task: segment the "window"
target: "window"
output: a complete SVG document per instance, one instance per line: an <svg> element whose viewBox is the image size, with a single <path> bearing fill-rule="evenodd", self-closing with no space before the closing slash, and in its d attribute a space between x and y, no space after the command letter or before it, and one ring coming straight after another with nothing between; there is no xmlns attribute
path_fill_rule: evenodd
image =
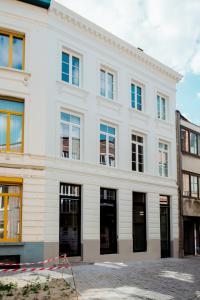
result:
<svg viewBox="0 0 200 300"><path fill-rule="evenodd" d="M183 196L186 197L199 198L200 200L200 176L194 174L184 173L183 174Z"/></svg>
<svg viewBox="0 0 200 300"><path fill-rule="evenodd" d="M162 120L166 120L166 100L163 96L157 95L157 118Z"/></svg>
<svg viewBox="0 0 200 300"><path fill-rule="evenodd" d="M146 196L144 193L134 192L133 193L133 242L133 251L136 252L143 252L147 250L147 246L146 229Z"/></svg>
<svg viewBox="0 0 200 300"><path fill-rule="evenodd" d="M100 95L109 99L114 99L114 74L111 73L111 72L104 69L101 69L100 72Z"/></svg>
<svg viewBox="0 0 200 300"><path fill-rule="evenodd" d="M189 197L190 195L190 178L189 174L183 174L183 196Z"/></svg>
<svg viewBox="0 0 200 300"><path fill-rule="evenodd" d="M198 154L197 143L197 134L196 134L192 132L190 132L190 153L194 154Z"/></svg>
<svg viewBox="0 0 200 300"><path fill-rule="evenodd" d="M23 134L24 114L24 103L20 101L16 101L2 98L0 98L0 152L23 152Z"/></svg>
<svg viewBox="0 0 200 300"><path fill-rule="evenodd" d="M137 110L142 111L143 107L142 106L142 87L136 84L132 83L131 86L131 106L132 108Z"/></svg>
<svg viewBox="0 0 200 300"><path fill-rule="evenodd" d="M73 114L61 112L61 137L60 135L61 141L61 155L62 157L71 159L80 160L80 117L73 115Z"/></svg>
<svg viewBox="0 0 200 300"><path fill-rule="evenodd" d="M116 137L115 128L112 127L106 124L100 124L100 164L106 165L110 166L115 167L115 141Z"/></svg>
<svg viewBox="0 0 200 300"><path fill-rule="evenodd" d="M63 51L62 54L62 80L70 84L74 85L78 87L80 86L80 59L75 55Z"/></svg>
<svg viewBox="0 0 200 300"><path fill-rule="evenodd" d="M159 175L164 177L168 177L168 145L162 142L159 142Z"/></svg>
<svg viewBox="0 0 200 300"><path fill-rule="evenodd" d="M182 151L190 152L189 151L189 134L188 130L187 130L183 128L181 128L181 145Z"/></svg>
<svg viewBox="0 0 200 300"><path fill-rule="evenodd" d="M21 190L21 186L18 184L10 183L1 183L0 181L0 241L9 242L19 242L21 239L21 213L22 205Z"/></svg>
<svg viewBox="0 0 200 300"><path fill-rule="evenodd" d="M6 32L0 31L0 66L4 67L8 67L21 70L24 69L24 35L23 35L16 33Z"/></svg>
<svg viewBox="0 0 200 300"><path fill-rule="evenodd" d="M133 171L144 172L144 138L141 136L137 136L139 135L132 134L132 169Z"/></svg>

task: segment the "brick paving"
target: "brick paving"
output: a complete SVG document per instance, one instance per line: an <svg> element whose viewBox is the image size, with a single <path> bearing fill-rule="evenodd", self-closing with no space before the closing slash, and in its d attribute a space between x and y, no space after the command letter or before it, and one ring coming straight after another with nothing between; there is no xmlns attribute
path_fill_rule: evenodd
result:
<svg viewBox="0 0 200 300"><path fill-rule="evenodd" d="M97 263L93 265L77 265L73 267L77 288L81 296L80 299L89 300L126 300L130 299L139 300L147 299L164 300L172 300L170 299L185 300L200 299L200 257L190 257L192 258L176 259L164 259L156 261L131 262L119 263Z"/></svg>

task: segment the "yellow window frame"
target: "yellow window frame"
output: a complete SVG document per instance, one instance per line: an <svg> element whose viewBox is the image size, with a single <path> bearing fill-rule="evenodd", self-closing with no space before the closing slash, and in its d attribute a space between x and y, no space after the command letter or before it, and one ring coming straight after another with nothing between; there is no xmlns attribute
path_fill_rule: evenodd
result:
<svg viewBox="0 0 200 300"><path fill-rule="evenodd" d="M4 200L4 215L3 219L4 223L4 233L3 238L0 238L0 243L3 242L21 242L22 238L22 184L23 182L21 178L12 178L0 177L0 184L9 185L15 185L19 187L20 189L19 193L0 193L0 198L1 196ZM9 197L15 197L19 199L19 233L17 238L9 238L7 233L8 221L8 205Z"/></svg>
<svg viewBox="0 0 200 300"><path fill-rule="evenodd" d="M5 150L1 150L0 148L0 153L10 152L13 153L23 153L24 149L24 112L14 112L6 110L0 110L0 114L5 114L7 115L6 126L7 124L6 131L6 148ZM22 139L21 150L18 152L15 151L10 149L10 117L11 115L22 116ZM7 100L11 101L24 103L24 101L20 99L13 98L7 97L0 97L0 100Z"/></svg>
<svg viewBox="0 0 200 300"><path fill-rule="evenodd" d="M12 64L13 62L13 37L21 38L22 40L22 45L23 43L22 50L22 70L24 70L25 66L25 35L20 33L11 31L3 30L0 29L0 34L5 35L9 37L9 45L8 66L9 68L13 68Z"/></svg>

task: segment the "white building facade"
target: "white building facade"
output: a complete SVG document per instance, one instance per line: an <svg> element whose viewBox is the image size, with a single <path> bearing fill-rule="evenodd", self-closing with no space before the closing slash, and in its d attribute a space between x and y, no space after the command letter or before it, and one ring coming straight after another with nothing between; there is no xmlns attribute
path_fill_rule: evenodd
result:
<svg viewBox="0 0 200 300"><path fill-rule="evenodd" d="M0 54L0 191L1 202L0 256L12 256L21 261L35 261L64 253L85 261L94 261L132 259L149 259L169 256L178 257L178 197L177 186L175 109L176 103L176 83L182 78L179 74L137 49L57 3L53 1L48 9L14 0L1 0L0 9L0 49L4 49L4 54Z"/></svg>

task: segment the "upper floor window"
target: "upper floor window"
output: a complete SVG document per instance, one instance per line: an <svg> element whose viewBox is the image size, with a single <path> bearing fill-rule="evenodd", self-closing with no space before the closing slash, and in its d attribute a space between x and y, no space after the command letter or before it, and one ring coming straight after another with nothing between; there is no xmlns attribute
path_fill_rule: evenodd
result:
<svg viewBox="0 0 200 300"><path fill-rule="evenodd" d="M23 135L24 115L24 103L20 101L12 100L1 98L0 99L0 152L23 152Z"/></svg>
<svg viewBox="0 0 200 300"><path fill-rule="evenodd" d="M166 120L167 106L167 102L166 98L160 95L157 95L157 118L162 120Z"/></svg>
<svg viewBox="0 0 200 300"><path fill-rule="evenodd" d="M109 99L113 100L114 98L114 74L111 72L105 69L101 68L100 71L100 95Z"/></svg>
<svg viewBox="0 0 200 300"><path fill-rule="evenodd" d="M142 93L143 91L142 86L138 85L139 84L132 83L131 86L131 107L137 110L142 111L143 109L143 103L142 103L143 101L142 96L143 98L143 93Z"/></svg>
<svg viewBox="0 0 200 300"><path fill-rule="evenodd" d="M100 124L100 164L115 167L116 145L116 129L107 124L102 124L104 123Z"/></svg>
<svg viewBox="0 0 200 300"><path fill-rule="evenodd" d="M159 142L159 175L164 177L168 177L168 165L169 153L168 144L161 142Z"/></svg>
<svg viewBox="0 0 200 300"><path fill-rule="evenodd" d="M181 149L183 152L187 152L196 155L200 155L200 134L197 133L192 131L189 129L181 127Z"/></svg>
<svg viewBox="0 0 200 300"><path fill-rule="evenodd" d="M144 172L144 139L143 137L138 135L132 134L132 169L133 171Z"/></svg>
<svg viewBox="0 0 200 300"><path fill-rule="evenodd" d="M60 135L61 141L61 155L62 157L71 159L80 160L80 117L73 115L73 114L61 112L61 137Z"/></svg>
<svg viewBox="0 0 200 300"><path fill-rule="evenodd" d="M187 173L183 173L183 196L188 197L196 198L200 198L200 177L196 175Z"/></svg>
<svg viewBox="0 0 200 300"><path fill-rule="evenodd" d="M5 67L7 67L21 70L24 69L24 35L23 35L16 33L0 31L0 66Z"/></svg>
<svg viewBox="0 0 200 300"><path fill-rule="evenodd" d="M63 51L62 54L62 80L70 84L74 85L78 87L80 86L80 58L76 55L66 52Z"/></svg>

